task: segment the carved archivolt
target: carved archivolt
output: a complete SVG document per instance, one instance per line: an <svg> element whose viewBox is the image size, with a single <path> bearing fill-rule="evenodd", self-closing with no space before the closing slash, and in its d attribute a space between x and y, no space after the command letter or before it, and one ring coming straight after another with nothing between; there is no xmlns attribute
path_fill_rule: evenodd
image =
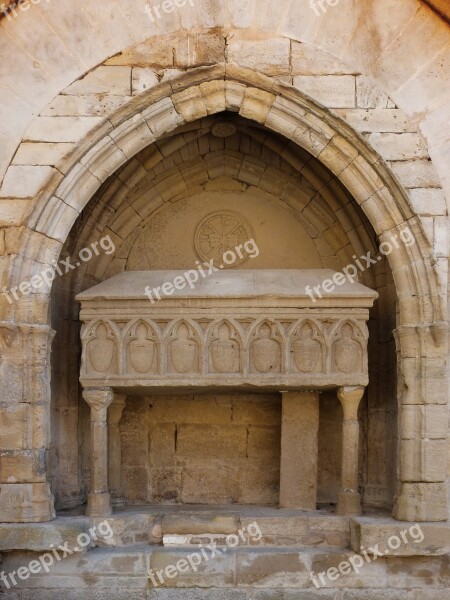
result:
<svg viewBox="0 0 450 600"><path fill-rule="evenodd" d="M133 379L145 378L150 379L165 375L182 378L190 374L195 375L229 377L239 374L265 378L282 374L294 377L309 375L367 373L367 330L365 321L349 319L312 318L286 319L248 318L240 320L226 318L216 319L194 318L177 318L159 322L144 318L125 322L118 320L99 320L83 325L83 359L82 374L88 376L101 376L116 375Z"/></svg>

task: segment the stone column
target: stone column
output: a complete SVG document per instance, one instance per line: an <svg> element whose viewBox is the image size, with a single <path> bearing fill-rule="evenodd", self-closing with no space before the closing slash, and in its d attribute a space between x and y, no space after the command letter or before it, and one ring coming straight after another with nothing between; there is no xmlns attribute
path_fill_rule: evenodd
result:
<svg viewBox="0 0 450 600"><path fill-rule="evenodd" d="M365 390L365 387L343 387L338 389L338 397L342 405L344 414L342 437L341 487L339 493L337 509L337 514L342 515L357 515L361 514L361 499L358 488L359 432L358 409Z"/></svg>
<svg viewBox="0 0 450 600"><path fill-rule="evenodd" d="M122 417L126 402L124 396L115 394L114 399L109 409L108 418L108 443L109 465L109 484L112 506L116 507L124 505L122 482L121 447L121 440L119 426L120 421Z"/></svg>
<svg viewBox="0 0 450 600"><path fill-rule="evenodd" d="M87 516L96 517L105 517L111 515L110 495L108 489L108 428L107 419L108 409L114 398L114 394L112 388L106 388L96 389L88 388L83 391L83 396L85 400L91 407L91 454L92 458L91 469L91 489L88 498Z"/></svg>
<svg viewBox="0 0 450 600"><path fill-rule="evenodd" d="M312 392L282 392L281 462L280 477L280 508L295 508L305 510L316 510L317 486L318 455L319 405L319 394Z"/></svg>

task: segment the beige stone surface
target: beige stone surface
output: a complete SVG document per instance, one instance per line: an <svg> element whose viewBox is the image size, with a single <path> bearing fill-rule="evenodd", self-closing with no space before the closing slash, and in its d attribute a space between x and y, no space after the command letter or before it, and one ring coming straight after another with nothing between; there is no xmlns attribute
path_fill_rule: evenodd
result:
<svg viewBox="0 0 450 600"><path fill-rule="evenodd" d="M318 394L303 392L283 392L282 397L281 452L280 485L280 508L297 508L307 510L312 510L316 509L317 493L318 447L319 411L319 401ZM298 468L301 463L302 469Z"/></svg>
<svg viewBox="0 0 450 600"><path fill-rule="evenodd" d="M416 240L359 274L361 283L379 293L381 299L371 314L368 352L364 314L347 337L329 314L315 318L313 331L289 331L293 315L270 316L276 327L267 334L265 307L255 316L252 305L227 317L239 321L235 330L213 326L200 318L206 310L219 320L224 314L208 303L182 328L189 298L183 298L175 313L147 320L144 335L135 314L110 318L106 338L84 340L91 367L100 366L103 384L113 373L134 376L160 374L163 388L167 377L219 373L214 388L243 374L246 387L256 381L266 396L261 405L243 388L236 399L208 388L209 397L180 400L157 401L111 422L114 444L122 443L123 455L110 451L112 488L118 493L122 463L129 501L274 503L278 502L280 418L279 402L268 394L267 379L290 364L296 384L323 341L321 374L332 375L329 385L349 385L349 374L361 371L354 345L360 343L369 389L358 419L352 418L353 435L344 435L344 457L351 448L352 492L359 484L366 504L391 511L394 489L398 494L394 514L403 520L448 520L448 345L447 334L449 150L448 26L419 0L330 3L319 17L308 2L209 0L199 6L181 7L150 26L142 0L79 4L63 0L59 4L43 2L2 21L2 55L8 58L1 73L0 216L1 283L8 289L26 281L63 256L77 260L77 251L108 233L115 240L116 252L94 258L52 286L11 304L2 296L0 444L0 520L36 521L53 518L52 491L61 507L72 507L85 501L91 452L100 457L104 485L107 414L102 417L102 434L88 441L88 407L80 406L77 294L125 270L190 269L199 258L193 234L200 222L216 210L242 213L261 250L254 269L325 268L336 272L362 258L402 227L412 227ZM276 588L287 587L282 600L313 595L308 569L335 567L337 553L295 559L295 552L285 554L265 552L237 556L201 574L200 585L226 586L220 591L192 592L191 597L264 600L282 597ZM20 593L21 600L76 597L76 590L103 599L111 582L123 596L147 596L149 552L99 554L97 559L59 571L51 591L45 578ZM355 578L342 578L336 586L362 589L341 591L349 600L441 598L448 583L445 557L398 557ZM319 497L334 502L339 471L341 413L328 399L320 404L329 410L319 430ZM51 360L46 342L21 328L15 338L9 327L50 322L58 333ZM332 529L324 536L311 528L299 542L310 546L346 542ZM153 537L138 532L146 523L136 519L128 536L121 530L118 544L148 543ZM226 130L224 109L232 111L236 133L224 138L213 133ZM151 591L150 600L173 600L181 595L174 586L172 595ZM275 376L271 393L286 389ZM6 557L17 566L27 556ZM446 547L439 533L435 545ZM180 326L171 331L168 319Z"/></svg>
<svg viewBox="0 0 450 600"><path fill-rule="evenodd" d="M364 517L350 519L351 542L353 549L358 553L362 547L367 548L369 553L373 555L373 548L378 547L379 551L390 556L431 556L448 555L450 548L450 530L448 524L424 524L418 525L410 523L401 524L393 520L386 522L376 518ZM394 538L399 538L400 544Z"/></svg>

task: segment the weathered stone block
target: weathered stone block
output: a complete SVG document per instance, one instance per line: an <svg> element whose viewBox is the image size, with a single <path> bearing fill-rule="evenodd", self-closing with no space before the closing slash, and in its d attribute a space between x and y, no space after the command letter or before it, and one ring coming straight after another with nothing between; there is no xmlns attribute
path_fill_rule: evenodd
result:
<svg viewBox="0 0 450 600"><path fill-rule="evenodd" d="M395 500L394 511L394 517L399 520L403 521L418 522L427 522L448 521L448 507L447 488L445 483L440 483L402 482L400 485L400 490Z"/></svg>
<svg viewBox="0 0 450 600"><path fill-rule="evenodd" d="M423 557L411 557L407 559L399 557L394 557L388 560L386 565L388 588L419 588L428 589L426 588L444 589L448 588L450 580L447 568L448 566L448 556L440 557L427 557L426 561ZM439 593L436 597L440 597Z"/></svg>
<svg viewBox="0 0 450 600"><path fill-rule="evenodd" d="M429 188L426 186L423 187L409 190L411 202L415 210L421 215L445 215L447 210L447 206L443 191L442 189Z"/></svg>
<svg viewBox="0 0 450 600"><path fill-rule="evenodd" d="M173 44L171 39L167 40L167 36L158 37L152 36L147 40L128 49L118 55L111 58L106 61L105 65L117 65L139 67L170 67L174 65L173 48ZM145 14L141 16L145 19Z"/></svg>
<svg viewBox="0 0 450 600"><path fill-rule="evenodd" d="M197 588L191 589L184 588L183 590L169 589L152 589L149 593L148 600L233 600L247 600L247 595L245 591L236 589L220 588L209 588L205 590L199 589Z"/></svg>
<svg viewBox="0 0 450 600"><path fill-rule="evenodd" d="M249 427L248 432L248 440L247 453L248 457L263 458L279 458L280 454L281 432L279 427Z"/></svg>
<svg viewBox="0 0 450 600"><path fill-rule="evenodd" d="M258 468L242 467L239 470L239 481L238 502L245 504L252 504L275 505L279 502L280 474L279 464L277 460L274 466L267 464L263 467L259 466Z"/></svg>
<svg viewBox="0 0 450 600"><path fill-rule="evenodd" d="M177 445L177 457L190 457L199 459L206 456L212 459L229 458L244 458L246 455L247 437L247 432L246 428L242 426L227 425L218 426L196 425L182 425L178 428Z"/></svg>
<svg viewBox="0 0 450 600"><path fill-rule="evenodd" d="M346 75L353 74L352 68L339 60L331 54L309 44L291 41L291 59L292 71L294 75Z"/></svg>
<svg viewBox="0 0 450 600"><path fill-rule="evenodd" d="M339 589L346 588L358 588L358 590L369 588L373 588L378 589L387 587L386 559L382 558L377 558L376 562L371 560L370 564L361 554L361 564L357 573L351 566L344 568L343 563L347 563L355 554L350 552L331 552L317 553L312 556L312 571L315 575L319 585L322 583L318 575L323 574L326 584L326 588L335 588ZM338 569L341 564L342 572ZM327 576L329 572L331 577Z"/></svg>
<svg viewBox="0 0 450 600"><path fill-rule="evenodd" d="M214 81L212 82L207 82L200 84L200 88L208 114L215 114L226 110L226 100L225 95L226 85L225 81Z"/></svg>
<svg viewBox="0 0 450 600"><path fill-rule="evenodd" d="M448 444L447 440L408 439L402 441L401 448L401 476L403 481L407 481L414 482L418 481L431 482L440 482L445 481L447 473L448 459Z"/></svg>
<svg viewBox="0 0 450 600"><path fill-rule="evenodd" d="M424 523L420 524L400 523L392 519L381 519L365 517L359 517L350 519L351 540L352 548L358 553L363 546L373 556L372 548L376 548L390 556L434 556L445 555L450 552L450 526L443 524L436 524Z"/></svg>
<svg viewBox="0 0 450 600"><path fill-rule="evenodd" d="M446 439L448 432L448 427L447 423L448 411L447 407L443 405L404 405L401 410L401 435L403 439L416 439L420 438L437 439Z"/></svg>
<svg viewBox="0 0 450 600"><path fill-rule="evenodd" d="M152 428L149 435L149 452L150 464L160 466L175 466L175 461L176 427L175 423L161 423Z"/></svg>
<svg viewBox="0 0 450 600"><path fill-rule="evenodd" d="M416 133L373 133L367 136L368 141L375 150L387 161L400 161L417 158L422 159L428 157L428 152L422 137Z"/></svg>
<svg viewBox="0 0 450 600"><path fill-rule="evenodd" d="M209 560L204 558L204 555L198 552L200 561L196 569L190 568L188 563L187 567L183 565L183 572L175 567L180 560L187 560L187 557L194 551L192 547L188 549L174 549L154 550L150 556L150 568L155 572L163 570L164 571L162 587L171 588L192 588L229 587L233 586L235 576L234 559L233 553L227 548L228 553L221 551L220 555L211 558L211 551L204 550ZM154 586L150 578L149 584L151 590ZM169 567L173 568L169 571L165 571ZM156 583L160 581L155 578Z"/></svg>
<svg viewBox="0 0 450 600"><path fill-rule="evenodd" d="M176 398L168 396L160 396L152 397L151 401L150 416L151 421L166 423L181 423L213 425L230 424L232 415L231 408L231 400L224 402L224 398L229 399L229 396L225 396L210 395L202 397L201 395L191 396L180 396Z"/></svg>
<svg viewBox="0 0 450 600"><path fill-rule="evenodd" d="M203 117L207 116L208 112L206 108L204 99L202 95L200 87L196 86L196 87L189 88L173 95L172 99L176 110L183 118L187 123Z"/></svg>
<svg viewBox="0 0 450 600"><path fill-rule="evenodd" d="M4 451L0 450L0 483L14 483L45 482L46 478L46 454L45 450L25 451Z"/></svg>
<svg viewBox="0 0 450 600"><path fill-rule="evenodd" d="M372 79L363 75L358 75L356 78L356 86L357 108L377 109L375 108L384 109L392 109L396 108L395 104L389 97L389 96L375 85Z"/></svg>
<svg viewBox="0 0 450 600"><path fill-rule="evenodd" d="M261 425L265 426L270 425L281 427L281 398L278 393L273 395L259 395L255 398L242 395L233 402L233 422L246 424Z"/></svg>
<svg viewBox="0 0 450 600"><path fill-rule="evenodd" d="M238 470L221 465L219 468L200 466L196 467L192 466L184 469L183 476L181 497L182 503L195 504L229 504L237 501L238 489Z"/></svg>
<svg viewBox="0 0 450 600"><path fill-rule="evenodd" d="M317 498L317 470L319 414L319 401L318 394L303 392L287 392L283 394L282 407L281 452L280 495L280 506L284 508L300 508L304 510L315 510ZM299 464L303 465L302 470L298 469Z"/></svg>
<svg viewBox="0 0 450 600"><path fill-rule="evenodd" d="M58 173L52 166L32 166L14 165L9 167L0 189L0 194L5 197L12 196L19 198L24 198L33 197L37 195L39 191L49 180L58 178Z"/></svg>
<svg viewBox="0 0 450 600"><path fill-rule="evenodd" d="M132 71L132 95L138 95L144 92L157 85L158 85L159 81L157 76L154 70L149 68L134 67Z"/></svg>
<svg viewBox="0 0 450 600"><path fill-rule="evenodd" d="M428 160L418 159L418 160L394 162L390 163L394 173L405 188L439 188L441 184L440 183L439 177L432 162Z"/></svg>
<svg viewBox="0 0 450 600"><path fill-rule="evenodd" d="M28 433L26 424L27 420L30 416L27 404L20 404L6 408L0 408L0 448L7 450L20 449L26 449L29 441Z"/></svg>
<svg viewBox="0 0 450 600"><path fill-rule="evenodd" d="M202 33L188 34L177 39L174 45L174 65L178 68L184 69L189 68L195 65L213 65L224 61L225 53L225 37L219 30L210 30L208 33Z"/></svg>
<svg viewBox="0 0 450 600"><path fill-rule="evenodd" d="M350 108L355 107L356 103L355 90L355 77L350 75L328 75L324 76L294 76L294 86L303 93L310 97L314 100L330 108Z"/></svg>
<svg viewBox="0 0 450 600"><path fill-rule="evenodd" d="M93 94L106 94L114 96L124 96L131 95L131 89L130 85L131 77L131 68L128 66L100 66L87 74L85 77L74 82L64 90L63 94L68 95L77 95L81 96Z"/></svg>
<svg viewBox="0 0 450 600"><path fill-rule="evenodd" d="M142 112L142 115L147 122L150 128L157 138L163 134L174 129L179 125L183 124L183 120L176 110L171 99L165 98L150 106Z"/></svg>
<svg viewBox="0 0 450 600"><path fill-rule="evenodd" d="M82 533L86 533L89 531L90 523L89 519L84 517L78 517L75 519L68 519L60 518L50 523L28 524L19 523L9 524L0 524L0 550L3 551L28 551L43 552L48 551L52 544L56 549L60 544L68 543L71 549L77 544L77 537Z"/></svg>
<svg viewBox="0 0 450 600"><path fill-rule="evenodd" d="M236 574L238 586L249 586L257 588L265 587L272 588L286 588L291 587L302 588L307 586L309 579L309 569L301 555L297 552L283 549L275 550L262 548L257 550L247 549L241 549L237 551L237 570Z"/></svg>
<svg viewBox="0 0 450 600"><path fill-rule="evenodd" d="M25 136L25 141L50 142L59 142L74 143L78 142L86 136L91 131L105 123L105 119L101 117L59 117L57 118L42 116L34 119Z"/></svg>
<svg viewBox="0 0 450 600"><path fill-rule="evenodd" d="M0 484L0 523L42 522L52 520L55 516L53 504L53 500L48 483L32 483L30 484Z"/></svg>
<svg viewBox="0 0 450 600"><path fill-rule="evenodd" d="M416 132L417 128L415 124L399 109L379 109L335 109L336 114L344 119L351 126L361 133L386 132Z"/></svg>
<svg viewBox="0 0 450 600"><path fill-rule="evenodd" d="M22 143L19 147L14 157L13 164L18 165L28 165L43 166L41 165L59 166L62 161L68 157L75 147L75 144L67 143Z"/></svg>
<svg viewBox="0 0 450 600"><path fill-rule="evenodd" d="M156 502L180 502L181 500L182 479L183 469L180 467L171 467L165 466L163 467L152 467L150 470L149 480L150 490L150 500Z"/></svg>
<svg viewBox="0 0 450 600"><path fill-rule="evenodd" d="M24 199L8 198L2 197L0 200L0 227L16 226L21 225L31 205L31 199Z"/></svg>
<svg viewBox="0 0 450 600"><path fill-rule="evenodd" d="M270 39L248 39L248 37L241 37L236 35L229 38L227 48L229 61L242 67L253 69L271 76L289 75L289 66L290 40L286 38Z"/></svg>
<svg viewBox="0 0 450 600"><path fill-rule="evenodd" d="M186 515L167 514L163 517L162 524L162 530L164 535L169 534L185 535L218 534L228 535L237 533L239 528L239 520L237 515L194 515L196 514Z"/></svg>
<svg viewBox="0 0 450 600"><path fill-rule="evenodd" d="M245 118L259 122L264 123L270 111L272 105L275 100L275 95L256 88L246 88L244 98L240 110L240 115Z"/></svg>

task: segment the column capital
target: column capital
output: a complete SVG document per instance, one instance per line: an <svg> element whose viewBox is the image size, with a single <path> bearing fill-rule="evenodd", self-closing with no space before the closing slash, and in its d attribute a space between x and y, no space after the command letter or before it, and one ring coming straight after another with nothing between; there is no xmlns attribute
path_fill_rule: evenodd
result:
<svg viewBox="0 0 450 600"><path fill-rule="evenodd" d="M110 388L85 388L83 391L83 398L89 405L93 414L99 414L103 411L106 411L113 401L114 399L114 391Z"/></svg>
<svg viewBox="0 0 450 600"><path fill-rule="evenodd" d="M366 388L363 386L351 386L338 388L337 394L343 408L345 420L356 421L358 420L358 409Z"/></svg>

